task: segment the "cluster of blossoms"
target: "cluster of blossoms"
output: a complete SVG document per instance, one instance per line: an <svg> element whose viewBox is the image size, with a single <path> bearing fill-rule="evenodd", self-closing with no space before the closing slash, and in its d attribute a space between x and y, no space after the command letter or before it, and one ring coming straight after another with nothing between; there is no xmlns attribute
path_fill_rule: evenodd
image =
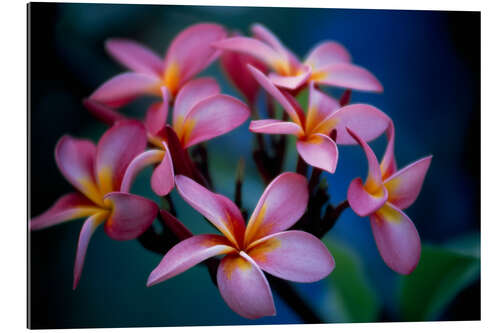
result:
<svg viewBox="0 0 500 333"><path fill-rule="evenodd" d="M89 241L96 228L102 224L109 237L116 240L140 239L145 247L152 247L144 236L155 232L151 225L157 217L175 240L170 244L165 236L156 239L165 242L162 252L165 256L147 279L148 286L162 282L202 262L215 264L213 276L223 298L231 309L245 318L257 318L276 314L267 273L281 279L299 282L313 282L326 278L335 267L334 259L320 239L331 227L342 210L350 206L359 216L369 216L374 237L382 258L389 267L400 274L410 274L418 263L420 256L420 239L413 222L402 212L416 200L431 161L431 155L397 171L394 154L395 129L392 120L377 108L364 104L349 104L351 89L382 92L382 85L369 71L352 63L348 51L337 42L327 41L314 48L302 62L262 25L252 25L253 37L244 37L234 33L230 38L224 28L216 24L203 23L186 28L173 40L163 60L147 48L133 41L122 39L111 39L106 42L107 52L131 71L116 76L104 83L83 102L89 111L110 126L95 146L91 141L64 136L55 147L56 162L61 172L77 191L63 196L48 211L30 220L30 230L38 230L73 219L86 218L79 236L74 272L74 289L80 278ZM199 154L206 163L206 152L200 143L229 132L244 123L251 116L249 130L255 134L259 147L254 153L254 159L267 186L246 224L246 211L241 206L241 176L237 179L236 201L214 192L207 165L195 161L194 155ZM347 190L347 201L337 206L329 205L322 210L328 198L318 182L321 172L334 173L338 162L338 145L360 145L366 156L369 171L366 180L354 179ZM134 179L142 169L154 165L150 182L154 193L167 198L173 189L222 234L193 235L176 217L173 204L165 211L149 199L130 193ZM264 134L295 135L298 155L297 172L282 172L284 142L270 138L272 146L279 151L272 155L266 153ZM197 74L218 59L231 80L245 97L247 103L222 93L214 78L194 78ZM129 119L117 109L143 95L157 96L160 100L149 107L143 120ZM258 91L262 88L267 92L269 117L275 116L274 100L285 110L281 119L260 119L256 108ZM389 139L381 164L367 143L385 133ZM346 89L339 101L320 90L322 84ZM309 98L305 112L295 96L307 89ZM171 125L167 120L172 107ZM312 170L308 179L308 164Z"/></svg>

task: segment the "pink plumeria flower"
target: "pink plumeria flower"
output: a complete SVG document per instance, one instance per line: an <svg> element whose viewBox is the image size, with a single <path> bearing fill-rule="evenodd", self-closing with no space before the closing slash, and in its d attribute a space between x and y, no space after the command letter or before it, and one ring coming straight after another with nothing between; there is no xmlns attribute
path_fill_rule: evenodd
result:
<svg viewBox="0 0 500 333"><path fill-rule="evenodd" d="M106 42L106 50L120 63L132 71L117 75L100 86L89 98L112 107L121 107L141 95L152 95L161 96L161 86L166 87L171 97L175 96L181 87L190 79L207 67L218 57L219 52L210 44L226 37L226 30L221 26L216 24L200 23L189 27L177 35L166 52L165 61L148 48L134 41L125 39L111 39Z"/></svg>
<svg viewBox="0 0 500 333"><path fill-rule="evenodd" d="M233 97L220 93L220 88L216 81L211 78L199 78L189 82L180 90L174 104L172 122L172 126L183 149L186 149L194 145L208 140L229 132L242 124L249 116L249 109L244 103ZM149 165L160 163L154 169L151 179L151 185L154 192L161 196L168 194L174 186L174 167L165 132L165 127L168 115L168 96L165 92L163 102L152 106L148 111L145 122L150 140L158 148L148 150L138 155L130 164L126 172L121 188L121 192L129 192L132 183L139 171Z"/></svg>
<svg viewBox="0 0 500 333"><path fill-rule="evenodd" d="M276 177L267 187L260 199L246 227L240 211L232 201L224 196L211 192L187 177L176 176L177 189L184 200L209 220L223 235L197 235L180 242L169 251L149 276L147 284L149 286L162 282L179 274L207 259L219 255L225 255L218 267L217 276L217 284L223 298L231 309L243 317L252 319L275 315L275 307L269 284L263 271L283 279L299 282L313 282L322 279L331 273L335 265L334 259L321 241L311 234L301 231L284 231L293 225L305 212L308 200L307 181L305 177L295 173L287 172Z"/></svg>
<svg viewBox="0 0 500 333"><path fill-rule="evenodd" d="M415 268L419 262L421 250L420 238L413 222L402 210L411 206L418 196L422 187L424 179L431 162L432 156L425 157L397 171L393 152L394 138L394 129L392 123L388 131L389 143L382 162L380 166L374 153L365 141L352 130L348 129L349 134L361 145L367 157L369 169L368 175L364 185L361 178L354 179L349 186L347 198L350 205L354 212L361 216L369 216L372 230L378 249L385 263L396 272L402 274L410 274Z"/></svg>
<svg viewBox="0 0 500 333"><path fill-rule="evenodd" d="M250 73L247 64L249 64L257 68L262 71L266 71L266 65L257 59L244 53L226 51L222 53L220 60L222 67L232 82L236 87L245 97L248 103L253 108L255 105L260 86Z"/></svg>
<svg viewBox="0 0 500 333"><path fill-rule="evenodd" d="M291 134L297 137L296 147L299 154L308 164L331 173L335 172L338 159L338 151L337 144L352 144L356 143L346 131L346 126L350 126L358 131L364 139L370 141L382 134L390 122L390 118L377 108L364 104L354 104L343 107L334 99L314 88L313 82L309 84L309 102L307 116L292 96L286 92L281 92L264 74L253 67L248 66L255 78L267 92L277 100L290 117L291 121L269 120L258 120L250 122L250 131L258 133L277 134ZM335 143L329 136L334 129L338 131Z"/></svg>
<svg viewBox="0 0 500 333"><path fill-rule="evenodd" d="M233 37L215 42L214 46L222 50L240 52L254 57L264 62L268 67L275 71L268 76L274 84L285 89L295 90L303 86L308 82L364 91L380 92L384 89L375 76L365 69L351 63L351 57L349 53L343 46L336 42L330 41L323 42L313 49L302 63L291 51L287 49L275 35L262 25L254 24L251 29L255 38L241 37Z"/></svg>
<svg viewBox="0 0 500 333"><path fill-rule="evenodd" d="M127 240L134 239L145 231L153 222L159 209L155 203L142 197L131 194L117 192L120 188L123 176L130 161L146 147L146 135L144 127L140 122L127 120L118 123L104 133L96 147L91 141L65 136L60 139L55 149L56 162L62 174L78 191L64 195L48 210L44 213L30 220L30 230L36 230L45 228L71 220L86 217L79 238L74 269L74 276L73 289L77 286L82 272L85 256L90 239L97 227L104 223L104 230L110 238L117 240Z"/></svg>

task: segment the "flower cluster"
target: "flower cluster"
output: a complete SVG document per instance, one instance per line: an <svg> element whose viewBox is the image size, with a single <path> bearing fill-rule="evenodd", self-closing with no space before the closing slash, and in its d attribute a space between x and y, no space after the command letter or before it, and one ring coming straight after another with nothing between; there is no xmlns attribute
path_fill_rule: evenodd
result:
<svg viewBox="0 0 500 333"><path fill-rule="evenodd" d="M79 282L89 241L95 230L102 224L109 237L116 240L139 239L144 246L165 255L158 266L153 269L147 281L148 286L160 283L200 263L205 263L228 306L241 316L252 319L276 314L271 287L276 278L298 282L313 282L326 278L335 268L334 259L320 239L333 225L343 210L350 206L358 216L369 216L374 239L384 262L397 273L410 274L420 259L420 239L413 222L402 212L418 198L432 156L423 158L398 171L394 155L395 128L391 118L374 106L363 104L349 104L351 89L381 93L382 85L371 72L352 63L350 53L339 43L327 40L314 48L302 62L270 31L258 23L252 26L252 38L230 33L221 25L205 23L186 28L173 40L163 59L144 46L131 40L111 39L106 42L107 52L129 70L110 79L95 90L83 103L91 113L110 126L96 145L87 140L64 136L55 147L56 162L61 172L77 191L63 196L49 210L30 220L30 230L37 230L75 219L86 218L79 236L74 272L74 289ZM204 142L229 132L243 124L250 117L249 130L255 134L257 145L253 157L267 186L246 224L247 212L241 205L242 170L238 171L234 201L214 191ZM347 191L347 201L336 206L329 204L325 187L320 185L321 172L335 173L339 157L339 145L360 145L366 155L368 174L365 181L360 178L353 179ZM169 193L175 188L182 198L222 234L194 235L178 220ZM222 93L216 80L210 77L196 78L197 74L218 59L229 78L245 97L247 103ZM135 178L146 166L154 166L150 181L154 193L169 200L169 210L161 209L150 199L130 193ZM143 95L157 96L159 100L146 109L144 120L129 119L117 110ZM286 147L283 134L296 136L297 171L283 171L283 158ZM385 133L387 137L387 148L380 164L367 143ZM261 88L266 92L269 119L259 119L258 93ZM346 91L338 101L320 89L324 85L342 88ZM296 97L304 90L308 93L308 108L301 106ZM165 228L161 234L151 226L157 217ZM276 118L274 101L284 109L282 117ZM266 144L264 134L282 135L277 139L272 136Z"/></svg>

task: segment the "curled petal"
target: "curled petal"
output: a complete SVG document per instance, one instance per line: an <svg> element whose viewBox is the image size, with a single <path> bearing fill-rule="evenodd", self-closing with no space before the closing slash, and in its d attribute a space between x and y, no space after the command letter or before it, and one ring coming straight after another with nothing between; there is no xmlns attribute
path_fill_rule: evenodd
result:
<svg viewBox="0 0 500 333"><path fill-rule="evenodd" d="M264 43L258 40L253 38L243 37L232 37L220 41L212 45L219 49L226 51L230 51L242 53L253 57L258 59L266 64L270 67L275 68L280 62L286 61L283 57L283 55Z"/></svg>
<svg viewBox="0 0 500 333"><path fill-rule="evenodd" d="M193 25L179 33L172 42L166 54L167 73L177 73L179 82L184 82L199 73L214 61L218 53L216 49L211 44L226 37L226 32L224 28L218 24L204 23ZM171 68L177 68L174 70Z"/></svg>
<svg viewBox="0 0 500 333"><path fill-rule="evenodd" d="M138 73L123 73L112 78L101 85L89 98L96 101L111 107L120 107L130 102L141 95L152 95L156 93L161 82L158 78L150 75Z"/></svg>
<svg viewBox="0 0 500 333"><path fill-rule="evenodd" d="M314 282L322 279L331 273L335 266L334 259L324 244L316 237L306 232L293 230L278 233L270 235L252 244L248 254L259 266L264 271L280 278L297 282Z"/></svg>
<svg viewBox="0 0 500 333"><path fill-rule="evenodd" d="M165 152L162 160L160 164L154 169L151 180L151 185L153 190L156 194L160 196L164 196L168 194L172 190L175 185L174 172L174 168L170 152L167 144L164 141Z"/></svg>
<svg viewBox="0 0 500 333"><path fill-rule="evenodd" d="M268 119L270 120L256 120L250 122L249 131L256 133L279 134L291 134L297 136L304 132L300 126L293 122L286 122L278 120L274 120Z"/></svg>
<svg viewBox="0 0 500 333"><path fill-rule="evenodd" d="M30 230L37 230L41 229L74 219L90 216L101 211L102 210L80 193L70 193L63 196L56 201L52 207L40 215L32 218L29 224Z"/></svg>
<svg viewBox="0 0 500 333"><path fill-rule="evenodd" d="M105 195L105 201L110 204L112 210L110 216L105 224L105 230L109 237L116 240L128 240L136 238L144 232L153 222L158 212L158 206L152 201L143 197L127 193L115 192Z"/></svg>
<svg viewBox="0 0 500 333"><path fill-rule="evenodd" d="M311 76L311 69L308 65L303 72L297 75L291 76L284 76L274 73L270 73L269 76L270 81L276 86L291 90L295 90L305 84Z"/></svg>
<svg viewBox="0 0 500 333"><path fill-rule="evenodd" d="M336 125L336 121L326 121L324 120L329 119L340 106L338 101L331 97L314 88L314 83L310 81L309 88L309 101L306 119L306 132L311 133L322 133L328 136Z"/></svg>
<svg viewBox="0 0 500 333"><path fill-rule="evenodd" d="M68 181L76 188L88 198L98 205L102 204L102 196L96 183L94 176L94 167L96 152L96 147L91 141L72 138L71 136L63 136L58 142L55 149L55 154L56 162L61 172Z"/></svg>
<svg viewBox="0 0 500 333"><path fill-rule="evenodd" d="M254 241L271 234L285 230L292 226L304 213L306 209L309 196L307 185L307 180L304 176L291 172L285 172L275 178L267 187L261 197L248 223L245 233L245 244L248 245Z"/></svg>
<svg viewBox="0 0 500 333"><path fill-rule="evenodd" d="M351 57L349 53L345 47L338 43L333 41L327 41L321 43L311 50L304 63L309 65L315 69L320 69L333 64L338 63L351 63Z"/></svg>
<svg viewBox="0 0 500 333"><path fill-rule="evenodd" d="M421 251L421 242L417 231L412 221L400 209L388 203L370 217L372 230L378 249L385 263L392 269L400 274L410 274L415 268L419 262Z"/></svg>
<svg viewBox="0 0 500 333"><path fill-rule="evenodd" d="M177 189L182 198L205 217L235 245L241 245L245 230L245 226L242 215L236 205L228 199L224 200L223 196L213 193L189 178L178 174L175 178Z"/></svg>
<svg viewBox="0 0 500 333"><path fill-rule="evenodd" d="M405 209L412 205L419 195L424 180L432 159L432 156L428 156L417 161L398 171L386 180L384 184L388 191L388 201L400 209Z"/></svg>
<svg viewBox="0 0 500 333"><path fill-rule="evenodd" d="M369 193L376 194L376 193L380 194L380 189L383 187L382 182L381 172L378 161L373 151L363 139L358 136L358 134L353 131L348 127L346 127L347 132L354 138L363 149L367 158L368 164L368 175L364 187Z"/></svg>
<svg viewBox="0 0 500 333"><path fill-rule="evenodd" d="M126 117L113 109L103 104L88 98L83 100L83 104L87 109L93 115L101 121L108 125L112 126L115 122L126 119Z"/></svg>
<svg viewBox="0 0 500 333"><path fill-rule="evenodd" d="M150 49L139 43L131 40L118 38L106 40L105 45L107 52L111 54L116 60L131 70L136 72L158 76L162 74L164 65L162 59L152 51Z"/></svg>
<svg viewBox="0 0 500 333"><path fill-rule="evenodd" d="M350 104L339 109L329 117L324 120L318 127L317 130L321 131L326 127L336 128L337 132L337 137L336 142L339 144L356 144L357 142L346 130L347 127L356 133L361 138L367 142L374 140L384 132L392 121L386 114L377 108L366 104Z"/></svg>
<svg viewBox="0 0 500 333"><path fill-rule="evenodd" d="M299 154L304 160L304 161L313 166L331 173L334 173L338 162L338 148L335 142L329 137L320 133L309 136L306 140L297 140L297 149Z"/></svg>
<svg viewBox="0 0 500 333"><path fill-rule="evenodd" d="M108 215L108 212L103 212L92 215L88 218L84 223L80 233L78 242L75 262L74 269L73 290L75 290L79 282L83 268L85 258L89 242L91 237L98 226L105 220Z"/></svg>
<svg viewBox="0 0 500 333"><path fill-rule="evenodd" d="M268 282L263 273L255 262L247 255L242 251L239 255L228 255L223 259L219 265L217 275L217 284L223 298L230 308L241 316L250 319L254 319L266 316L274 316L276 312L272 295Z"/></svg>
<svg viewBox="0 0 500 333"><path fill-rule="evenodd" d="M146 148L147 140L145 128L139 121L133 120L125 120L117 123L105 132L99 141L97 148L96 159L96 176L102 195L112 191L119 190L121 186L122 179L129 164L132 160Z"/></svg>
<svg viewBox="0 0 500 333"><path fill-rule="evenodd" d="M347 198L350 206L356 214L363 217L369 215L373 213L379 209L387 202L388 196L388 192L384 186L380 187L378 191L374 193L368 192L363 185L361 178L355 178L350 184L348 189Z"/></svg>
<svg viewBox="0 0 500 333"><path fill-rule="evenodd" d="M394 154L395 131L393 122L391 120L388 127L386 131L388 143L382 160L381 165L382 179L386 179L396 172L397 166Z"/></svg>
<svg viewBox="0 0 500 333"><path fill-rule="evenodd" d="M190 237L182 241L171 248L163 258L160 263L151 273L148 278L147 287L157 284L182 273L194 266L209 258L220 255L236 251L224 236L216 235L208 235L198 235Z"/></svg>
<svg viewBox="0 0 500 333"><path fill-rule="evenodd" d="M216 81L212 78L199 78L189 82L181 88L175 100L173 115L173 125L174 129L177 133L181 133L183 124L188 113L193 107L201 101L209 97L220 93L220 88Z"/></svg>
<svg viewBox="0 0 500 333"><path fill-rule="evenodd" d="M150 134L155 135L159 132L165 127L168 115L168 111L169 95L168 91L166 87L161 87L163 102L155 103L148 108L146 115L145 122L145 126L147 130Z"/></svg>
<svg viewBox="0 0 500 333"><path fill-rule="evenodd" d="M121 184L120 191L126 193L130 192L131 187L138 173L146 167L150 165L158 163L162 161L164 157L165 153L163 150L153 149L144 152L136 156L128 166L125 173Z"/></svg>
<svg viewBox="0 0 500 333"><path fill-rule="evenodd" d="M241 125L249 117L250 113L249 109L244 103L233 97L226 95L219 94L207 98L195 105L187 115L184 122L182 132L182 141L184 149L198 143L208 140L226 133Z"/></svg>
<svg viewBox="0 0 500 333"><path fill-rule="evenodd" d="M383 88L381 84L375 76L367 70L361 67L348 63L338 63L322 68L324 69L318 70L313 72L313 78L317 83L364 91L378 92L382 92Z"/></svg>
<svg viewBox="0 0 500 333"><path fill-rule="evenodd" d="M279 52L285 55L287 52L287 50L278 38L278 37L274 35L271 31L261 24L256 23L251 26L251 30L254 36L258 39L266 43L271 46L274 50Z"/></svg>
<svg viewBox="0 0 500 333"><path fill-rule="evenodd" d="M275 98L288 114L293 121L298 124L302 124L303 119L305 118L302 111L295 108L280 90L261 72L257 69L248 64L248 67L254 77L259 83L271 96Z"/></svg>

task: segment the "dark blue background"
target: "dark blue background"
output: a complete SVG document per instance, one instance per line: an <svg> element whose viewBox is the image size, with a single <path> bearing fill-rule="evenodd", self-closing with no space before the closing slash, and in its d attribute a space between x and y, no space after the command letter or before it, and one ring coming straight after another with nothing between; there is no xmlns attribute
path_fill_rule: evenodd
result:
<svg viewBox="0 0 500 333"><path fill-rule="evenodd" d="M138 40L162 54L174 36L188 25L205 21L216 22L245 33L253 22L261 22L276 33L288 47L302 57L317 43L326 39L337 40L348 48L355 62L373 72L384 85L384 94L353 93L353 101L375 105L391 116L396 124L396 157L400 167L429 154L435 155L419 199L406 212L416 224L423 242L437 244L471 231L479 231L480 144L479 139L480 97L480 14L470 12L452 12L214 7L68 4L30 4L31 114L30 188L31 216L37 215L49 207L59 196L72 190L58 171L53 156L54 144L64 134L98 139L106 127L91 117L81 104L81 99L87 96L100 84L123 69L104 52L104 39L111 37L124 37ZM91 241L83 274L77 292L71 290L74 255L81 222L71 222L30 235L30 310L32 328L101 327L277 323L300 323L300 319L276 297L278 316L251 321L239 317L226 306L202 266L198 267L153 288L145 288L146 278L161 258L145 250L136 241L122 242L111 241L100 229ZM375 247L367 219L361 219L349 210L343 215L330 235L341 239L359 253L371 282L384 304L379 320L399 320L394 310L394 273L383 264ZM232 196L232 177L240 154L247 160L247 181L244 188L245 204L252 210L263 189L251 160L252 137L245 124L232 133L213 140L209 144L218 192ZM341 147L337 173L327 177L334 204L344 200L350 180L366 173L366 161L360 147ZM479 316L479 289L477 284L459 301L467 306L452 306L442 319L461 319ZM174 196L183 220L197 233L207 230L198 214ZM324 289L322 281L314 284L297 286L307 299L317 307ZM221 74L218 62L206 70L204 74L216 76L225 92L241 97ZM127 114L140 116L151 100L143 99L126 108ZM147 173L138 180L135 190L150 194ZM380 138L372 145L380 157L385 147L385 139ZM296 156L292 149L287 158L287 170L293 169ZM331 89L334 95L339 96L341 90Z"/></svg>

